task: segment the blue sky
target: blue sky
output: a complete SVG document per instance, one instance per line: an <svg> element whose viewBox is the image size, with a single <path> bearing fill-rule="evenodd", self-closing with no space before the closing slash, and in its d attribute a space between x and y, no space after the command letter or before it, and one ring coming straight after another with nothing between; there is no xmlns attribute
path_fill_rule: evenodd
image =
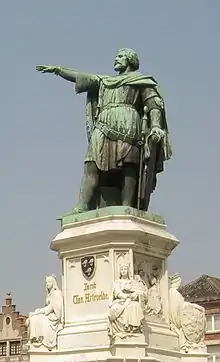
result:
<svg viewBox="0 0 220 362"><path fill-rule="evenodd" d="M85 135L84 96L75 96L72 84L51 75L41 75L35 71L35 64L57 64L91 72L113 74L113 61L116 50L121 47L133 48L139 53L142 73L153 74L160 84L166 101L168 121L174 149L173 159L167 164L165 172L160 176L157 191L152 199L151 210L164 215L169 230L180 239L180 244L171 257L169 263L170 272L180 271L185 282L203 274L220 275L219 262L219 193L220 175L218 157L220 152L219 139L220 132L219 113L220 79L219 67L220 63L219 37L220 31L220 4L219 0L153 1L141 0L137 2L125 0L117 1L65 0L5 1L1 3L0 24L1 55L0 60L0 121L1 201L0 216L1 224L0 301L6 292L11 291L19 308L25 312L40 306L44 301L44 277L52 273L60 274L60 267L57 255L49 249L50 242L59 230L59 222L55 219L72 208L76 202L83 169L83 162L87 144Z"/></svg>

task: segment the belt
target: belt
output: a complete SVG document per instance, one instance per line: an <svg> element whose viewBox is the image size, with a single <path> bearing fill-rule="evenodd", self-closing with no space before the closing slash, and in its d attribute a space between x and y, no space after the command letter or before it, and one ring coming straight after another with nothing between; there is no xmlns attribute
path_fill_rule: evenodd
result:
<svg viewBox="0 0 220 362"><path fill-rule="evenodd" d="M123 107L135 109L135 106L130 104L122 103L110 103L106 105L102 108L98 105L97 107L100 113L104 111L105 110L111 109L112 108Z"/></svg>
<svg viewBox="0 0 220 362"><path fill-rule="evenodd" d="M132 145L138 145L139 139L138 137L132 137L121 132L113 129L108 126L100 121L97 121L95 125L95 128L98 128L101 132L105 134L106 137L113 141L122 140L120 141L125 142Z"/></svg>

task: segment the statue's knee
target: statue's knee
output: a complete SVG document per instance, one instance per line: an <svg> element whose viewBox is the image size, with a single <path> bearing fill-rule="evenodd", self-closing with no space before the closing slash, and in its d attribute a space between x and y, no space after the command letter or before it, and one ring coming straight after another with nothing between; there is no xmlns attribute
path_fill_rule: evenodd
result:
<svg viewBox="0 0 220 362"><path fill-rule="evenodd" d="M96 165L95 162L86 162L85 165L85 175L92 175L96 176L98 174L98 170Z"/></svg>

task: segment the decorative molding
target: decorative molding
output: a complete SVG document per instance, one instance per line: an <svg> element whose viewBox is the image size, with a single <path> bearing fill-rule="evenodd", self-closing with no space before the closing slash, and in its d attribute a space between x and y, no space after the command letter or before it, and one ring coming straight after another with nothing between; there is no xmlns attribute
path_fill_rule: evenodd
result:
<svg viewBox="0 0 220 362"><path fill-rule="evenodd" d="M104 262L109 263L110 263L110 258L107 256L103 254L104 255L100 255L103 259L104 257Z"/></svg>
<svg viewBox="0 0 220 362"><path fill-rule="evenodd" d="M76 267L75 263L76 265L76 261L75 258L71 258L67 259L67 260L69 264L70 269L71 268L75 268Z"/></svg>
<svg viewBox="0 0 220 362"><path fill-rule="evenodd" d="M116 252L116 256L117 262L119 258L123 258L126 262L126 255L128 255L128 251L124 252L118 252L120 253Z"/></svg>

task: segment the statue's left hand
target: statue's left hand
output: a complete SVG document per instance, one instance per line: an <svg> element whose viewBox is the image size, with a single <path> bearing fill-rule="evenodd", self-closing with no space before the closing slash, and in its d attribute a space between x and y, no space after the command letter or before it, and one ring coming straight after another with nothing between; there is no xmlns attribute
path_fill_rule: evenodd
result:
<svg viewBox="0 0 220 362"><path fill-rule="evenodd" d="M159 127L153 127L151 131L150 135L154 141L158 143L159 142L163 139L165 134L163 130Z"/></svg>

